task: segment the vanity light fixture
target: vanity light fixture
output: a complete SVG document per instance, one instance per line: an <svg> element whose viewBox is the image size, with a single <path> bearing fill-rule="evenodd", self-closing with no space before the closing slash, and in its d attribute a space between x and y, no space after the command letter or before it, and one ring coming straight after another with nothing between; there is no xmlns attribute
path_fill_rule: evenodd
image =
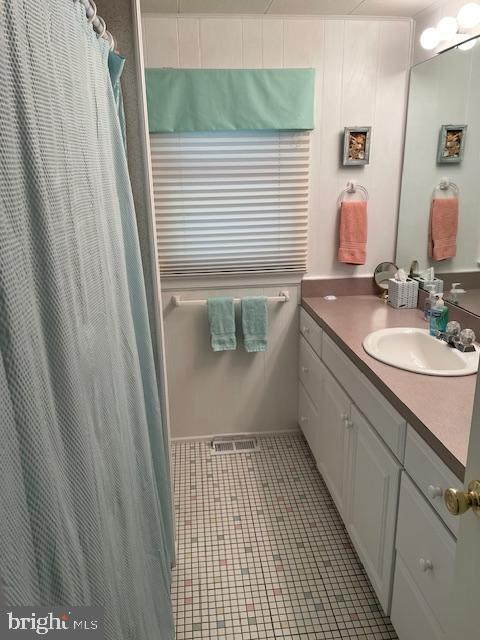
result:
<svg viewBox="0 0 480 640"><path fill-rule="evenodd" d="M480 4L472 2L463 6L458 13L457 17L457 21L459 26L464 29L470 29L480 24Z"/></svg>
<svg viewBox="0 0 480 640"><path fill-rule="evenodd" d="M458 30L458 26L457 19L452 16L444 16L439 22L436 28L439 36L440 40L448 40L452 38L457 34Z"/></svg>
<svg viewBox="0 0 480 640"><path fill-rule="evenodd" d="M438 45L440 41L440 37L437 29L431 27L424 30L421 35L420 39L420 43L423 48L427 50L431 50L435 49Z"/></svg>
<svg viewBox="0 0 480 640"><path fill-rule="evenodd" d="M448 41L453 39L460 32L464 32L480 25L480 4L476 2L471 2L466 4L460 9L456 18L452 16L444 16L438 23L436 27L431 27L424 30L420 37L420 43L422 47L427 50L432 50L436 48L441 41ZM463 50L467 50L474 45L464 46L458 46Z"/></svg>

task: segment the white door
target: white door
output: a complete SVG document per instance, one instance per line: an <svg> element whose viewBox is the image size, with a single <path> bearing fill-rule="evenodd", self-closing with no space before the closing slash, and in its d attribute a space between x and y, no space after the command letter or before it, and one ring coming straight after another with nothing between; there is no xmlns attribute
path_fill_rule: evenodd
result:
<svg viewBox="0 0 480 640"><path fill-rule="evenodd" d="M460 516L460 527L456 552L456 562L453 589L451 599L451 627L448 631L447 640L474 640L480 637L480 628L478 618L478 606L480 602L480 519L470 510ZM474 407L465 478L465 489L471 480L480 480L480 375L477 381L477 387Z"/></svg>

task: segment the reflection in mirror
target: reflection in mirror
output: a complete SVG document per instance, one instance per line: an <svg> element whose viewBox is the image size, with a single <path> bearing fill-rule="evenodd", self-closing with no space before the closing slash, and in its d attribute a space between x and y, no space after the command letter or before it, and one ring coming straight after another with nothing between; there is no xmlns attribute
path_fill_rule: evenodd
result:
<svg viewBox="0 0 480 640"><path fill-rule="evenodd" d="M399 266L408 270L413 260L418 260L420 273L432 265L436 275L444 281L445 299L480 316L480 82L480 44L478 38L470 50L452 49L413 68L411 74L399 219L396 261Z"/></svg>

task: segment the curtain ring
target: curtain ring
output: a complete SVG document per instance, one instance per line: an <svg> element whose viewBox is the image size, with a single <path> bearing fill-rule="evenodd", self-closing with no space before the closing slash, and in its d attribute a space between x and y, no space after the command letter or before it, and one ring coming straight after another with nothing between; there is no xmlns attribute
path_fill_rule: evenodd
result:
<svg viewBox="0 0 480 640"><path fill-rule="evenodd" d="M97 20L99 21L102 28L101 32L97 32L97 36L98 38L103 37L106 32L106 25L105 21L102 17L98 16L97 15Z"/></svg>
<svg viewBox="0 0 480 640"><path fill-rule="evenodd" d="M89 10L87 10L87 22L91 24L97 15L97 7L94 1L95 0L89 0L90 4L90 10L93 11L92 15L89 18L88 16L88 12Z"/></svg>
<svg viewBox="0 0 480 640"><path fill-rule="evenodd" d="M109 43L110 51L113 51L115 47L115 41L111 33L107 30L104 35Z"/></svg>

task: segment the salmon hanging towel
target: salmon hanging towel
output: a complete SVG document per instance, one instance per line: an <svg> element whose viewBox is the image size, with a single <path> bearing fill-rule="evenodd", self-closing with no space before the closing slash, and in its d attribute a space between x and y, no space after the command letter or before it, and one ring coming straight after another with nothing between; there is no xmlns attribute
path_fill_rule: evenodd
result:
<svg viewBox="0 0 480 640"><path fill-rule="evenodd" d="M431 206L429 228L429 257L436 261L452 258L456 256L456 243L458 227L458 198L433 198Z"/></svg>
<svg viewBox="0 0 480 640"><path fill-rule="evenodd" d="M367 226L367 202L359 200L357 201L342 201L340 213L340 237L338 255L338 259L341 263L360 265L365 264L366 260Z"/></svg>

